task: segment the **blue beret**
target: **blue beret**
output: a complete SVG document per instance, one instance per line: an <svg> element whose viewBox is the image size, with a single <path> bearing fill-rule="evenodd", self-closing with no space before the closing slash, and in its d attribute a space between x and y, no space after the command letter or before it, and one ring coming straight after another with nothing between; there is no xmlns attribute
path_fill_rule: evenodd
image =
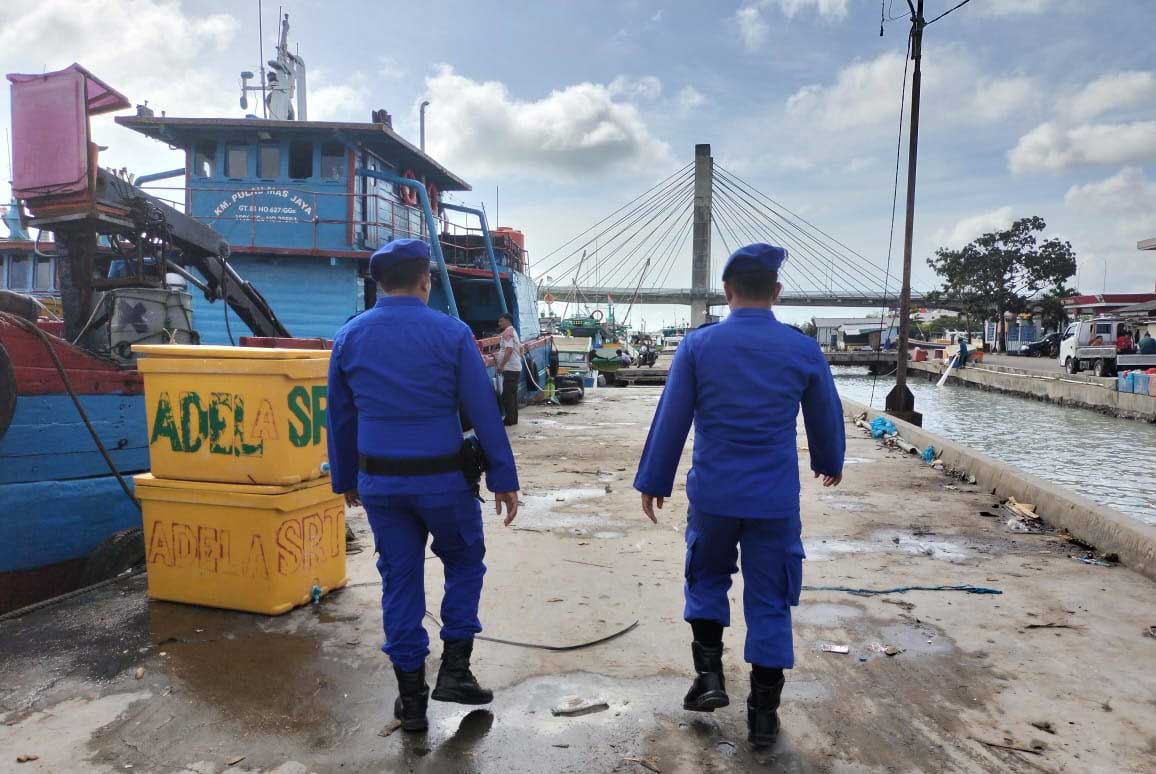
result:
<svg viewBox="0 0 1156 774"><path fill-rule="evenodd" d="M755 243L737 249L728 259L724 268L722 276L723 280L727 280L732 273L738 272L761 271L778 271L789 255L785 248L763 243Z"/></svg>
<svg viewBox="0 0 1156 774"><path fill-rule="evenodd" d="M428 260L430 256L430 249L428 243L419 239L404 238L393 240L380 248L370 257L369 272L371 277L378 279L386 268L401 262L422 259Z"/></svg>

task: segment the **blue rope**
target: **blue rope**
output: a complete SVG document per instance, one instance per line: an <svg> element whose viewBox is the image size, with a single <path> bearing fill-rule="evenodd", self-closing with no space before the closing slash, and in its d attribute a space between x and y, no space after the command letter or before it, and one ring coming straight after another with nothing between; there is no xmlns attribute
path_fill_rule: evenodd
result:
<svg viewBox="0 0 1156 774"><path fill-rule="evenodd" d="M887 589L869 589L834 586L808 586L804 585L802 589L808 591L831 591L844 592L860 596L873 596L897 593L905 593L909 591L959 591L974 594L998 595L1004 593L999 589L969 585L912 586L906 586Z"/></svg>

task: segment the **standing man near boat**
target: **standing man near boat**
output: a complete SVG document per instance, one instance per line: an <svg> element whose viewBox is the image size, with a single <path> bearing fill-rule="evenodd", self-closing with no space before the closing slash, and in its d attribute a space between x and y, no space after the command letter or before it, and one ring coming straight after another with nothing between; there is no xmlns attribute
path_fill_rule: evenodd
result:
<svg viewBox="0 0 1156 774"><path fill-rule="evenodd" d="M429 245L419 239L397 239L372 255L368 271L384 291L376 306L348 322L335 336L329 369L328 444L333 491L344 494L348 505L364 503L374 536L383 587L384 650L393 663L400 693L393 710L405 731L425 731L429 689L424 676L429 639L421 621L425 614L424 563L427 538L433 534L432 551L444 562L445 592L441 610L442 661L432 699L473 705L490 703L493 693L480 687L470 668L474 635L481 631L478 609L485 571L483 525L475 481L468 481L472 447L463 444L460 408L474 428L487 462L486 485L495 495L495 508L509 526L516 516L518 482L513 455L492 396L492 388L471 331L463 322L427 307L431 285Z"/></svg>
<svg viewBox="0 0 1156 774"><path fill-rule="evenodd" d="M723 631L730 621L728 592L741 550L746 625L745 660L751 664L748 710L749 741L757 747L774 745L779 729L778 710L786 670L794 666L790 607L798 604L803 576L796 420L802 405L812 471L829 487L841 482L845 446L843 412L828 364L815 340L776 320L771 308L782 290L777 274L788 253L783 248L759 243L740 248L728 258L722 277L730 315L720 323L707 325L689 333L677 349L634 482L646 516L657 523L654 508L671 496L676 470L692 421L696 429L692 467L687 478L688 511L684 617L693 630L692 654L696 677L682 704L685 710L712 712L729 704L722 663Z"/></svg>
<svg viewBox="0 0 1156 774"><path fill-rule="evenodd" d="M500 349L498 359L498 370L501 375L501 401L505 426L512 426L518 424L518 391L522 370L522 349L520 339L514 326L512 316L508 313L504 313L497 319L500 332Z"/></svg>

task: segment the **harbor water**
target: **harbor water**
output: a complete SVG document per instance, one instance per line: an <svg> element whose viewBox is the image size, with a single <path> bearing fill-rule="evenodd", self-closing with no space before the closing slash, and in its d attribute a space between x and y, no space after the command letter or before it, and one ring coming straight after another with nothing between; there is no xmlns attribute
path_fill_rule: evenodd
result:
<svg viewBox="0 0 1156 774"><path fill-rule="evenodd" d="M916 374L908 381L926 430L967 446L1146 523L1156 524L1156 480L1151 464L1151 452L1156 446L1156 425L1102 415L1086 409L1071 408L950 383L939 389L920 374ZM894 385L894 376L873 377L854 367L833 367L837 385L842 396L882 409L887 393Z"/></svg>

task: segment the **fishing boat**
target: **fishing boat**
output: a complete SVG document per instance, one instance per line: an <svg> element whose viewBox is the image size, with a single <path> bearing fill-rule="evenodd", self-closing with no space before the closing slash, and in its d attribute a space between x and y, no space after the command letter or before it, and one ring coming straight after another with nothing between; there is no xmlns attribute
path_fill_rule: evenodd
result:
<svg viewBox="0 0 1156 774"><path fill-rule="evenodd" d="M504 226L490 230L485 211L443 201L444 191L469 192L470 185L395 132L388 112L374 111L368 123L308 121L303 60L289 51L286 15L259 115L213 118L158 116L143 104L116 123L184 152L185 164L173 170L136 177L100 168L89 128L91 115L131 108L129 100L78 64L54 73L12 74L15 210L21 226L55 234L51 255L24 243L8 251L52 260L53 292L23 308L31 293L8 294L0 309L0 613L52 596L115 572L133 558L141 519L131 492L131 475L148 470L148 440L141 383L131 344L160 341L259 346L323 346L344 322L375 303L377 288L366 270L375 248L396 237L428 239L435 269L430 305L469 324L490 374L497 380L498 315L509 312L525 346L525 366L519 397L529 401L545 386L550 338L541 334L535 287L527 275L528 257L521 232ZM59 299L62 320L49 320L39 305Z"/></svg>

